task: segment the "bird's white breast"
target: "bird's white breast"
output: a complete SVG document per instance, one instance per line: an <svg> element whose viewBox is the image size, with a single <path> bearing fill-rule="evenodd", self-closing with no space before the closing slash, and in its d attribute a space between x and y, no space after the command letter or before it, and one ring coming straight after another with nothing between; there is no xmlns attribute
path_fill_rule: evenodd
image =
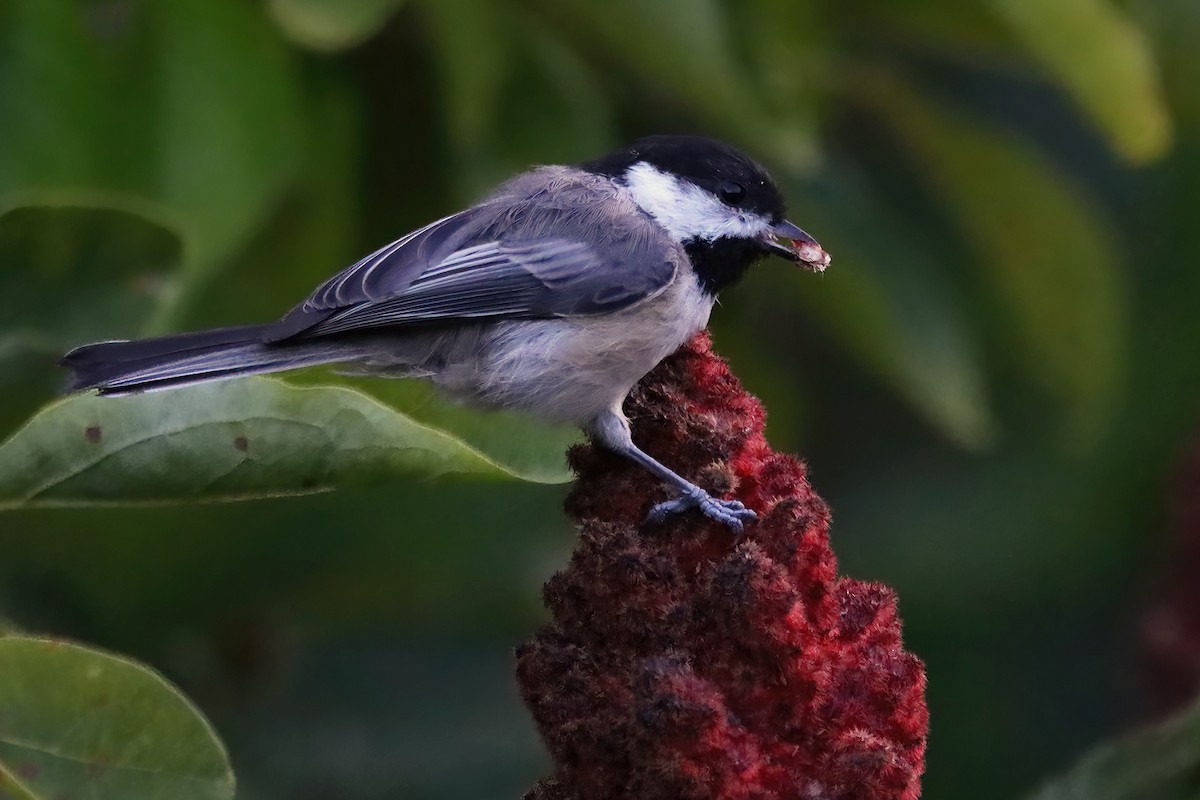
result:
<svg viewBox="0 0 1200 800"><path fill-rule="evenodd" d="M468 392L472 400L488 405L522 408L546 418L584 425L601 412L619 406L632 387L650 370L706 326L714 301L700 289L684 259L674 281L656 296L616 313L588 317L499 323L484 333L485 344Z"/></svg>

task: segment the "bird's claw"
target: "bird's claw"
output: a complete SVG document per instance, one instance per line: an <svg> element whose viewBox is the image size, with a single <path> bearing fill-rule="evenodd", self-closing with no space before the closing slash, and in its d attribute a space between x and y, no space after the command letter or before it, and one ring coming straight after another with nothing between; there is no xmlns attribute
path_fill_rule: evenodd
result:
<svg viewBox="0 0 1200 800"><path fill-rule="evenodd" d="M723 500L714 498L699 487L684 493L677 499L660 503L654 506L648 514L647 521L653 523L663 522L670 515L684 512L694 508L699 510L710 519L719 522L739 534L743 531L744 522L757 519L756 513L737 500Z"/></svg>

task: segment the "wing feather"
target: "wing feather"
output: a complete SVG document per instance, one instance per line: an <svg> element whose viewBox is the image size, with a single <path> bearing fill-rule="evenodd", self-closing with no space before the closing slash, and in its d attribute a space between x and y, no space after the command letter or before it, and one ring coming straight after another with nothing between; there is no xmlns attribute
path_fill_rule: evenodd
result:
<svg viewBox="0 0 1200 800"><path fill-rule="evenodd" d="M332 278L316 290L302 306L306 311L323 310L342 307L379 298L394 290L386 285L394 282L394 270L385 269L390 265L394 267L397 253L413 242L421 242L452 222L462 222L453 215L436 221L393 242L368 256Z"/></svg>
<svg viewBox="0 0 1200 800"><path fill-rule="evenodd" d="M638 212L612 222L597 210L598 189L580 190L575 211L559 206L554 212L530 195L519 201L502 197L434 222L375 251L326 281L268 332L265 341L355 332L388 327L443 323L459 319L564 317L612 312L659 293L672 281L681 256L671 241Z"/></svg>
<svg viewBox="0 0 1200 800"><path fill-rule="evenodd" d="M629 282L629 276L606 275L591 247L583 243L560 240L510 244L492 242L455 253L453 257L421 274L401 295L343 309L313 328L313 334L330 334L375 327L431 323L456 319L476 319L484 317L547 317L599 313L622 307L659 291L669 282L673 270L660 270L656 277L644 276Z"/></svg>

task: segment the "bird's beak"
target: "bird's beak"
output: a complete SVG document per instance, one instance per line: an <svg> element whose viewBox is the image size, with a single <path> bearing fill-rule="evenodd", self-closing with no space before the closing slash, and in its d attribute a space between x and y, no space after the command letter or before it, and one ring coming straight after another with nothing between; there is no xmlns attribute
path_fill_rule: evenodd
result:
<svg viewBox="0 0 1200 800"><path fill-rule="evenodd" d="M831 258L815 239L792 222L785 220L774 225L764 237L764 243L768 251L793 261L803 268L815 272L822 272L830 265ZM780 239L789 240L785 244Z"/></svg>

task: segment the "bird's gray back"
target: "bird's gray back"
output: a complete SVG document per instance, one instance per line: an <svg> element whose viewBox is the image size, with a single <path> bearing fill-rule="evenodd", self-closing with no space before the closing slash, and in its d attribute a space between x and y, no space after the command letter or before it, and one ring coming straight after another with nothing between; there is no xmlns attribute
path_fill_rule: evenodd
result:
<svg viewBox="0 0 1200 800"><path fill-rule="evenodd" d="M551 238L567 238L589 244L597 253L609 255L613 266L626 259L642 265L663 256L673 243L666 231L634 203L628 192L610 178L567 167L547 166L520 175L501 186L481 204L482 241L490 238L532 240Z"/></svg>

